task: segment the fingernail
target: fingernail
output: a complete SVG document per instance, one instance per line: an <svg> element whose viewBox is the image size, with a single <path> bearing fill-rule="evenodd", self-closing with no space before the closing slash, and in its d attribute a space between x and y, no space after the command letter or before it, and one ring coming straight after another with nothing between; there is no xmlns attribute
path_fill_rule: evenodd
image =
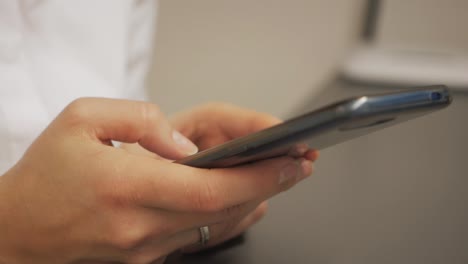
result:
<svg viewBox="0 0 468 264"><path fill-rule="evenodd" d="M292 148L288 154L289 156L296 157L302 157L309 149L308 145L304 144L298 144L293 147Z"/></svg>
<svg viewBox="0 0 468 264"><path fill-rule="evenodd" d="M299 181L311 175L312 171L312 162L306 159L302 158L297 162L299 162L301 169L301 173L298 174L297 180Z"/></svg>
<svg viewBox="0 0 468 264"><path fill-rule="evenodd" d="M298 174L299 174L301 169L299 168L299 164L296 162L292 162L288 164L281 170L279 177L279 181L277 182L281 185L290 185L285 183L294 182L295 182Z"/></svg>
<svg viewBox="0 0 468 264"><path fill-rule="evenodd" d="M303 158L302 158L290 163L283 168L280 173L279 180L280 181L278 181L280 185L288 185L288 186L293 183L297 182L309 176L312 172L312 162Z"/></svg>
<svg viewBox="0 0 468 264"><path fill-rule="evenodd" d="M179 146L182 151L188 155L190 155L194 154L198 152L198 150L197 146L179 132L175 130L174 130L172 134L173 139L175 143Z"/></svg>

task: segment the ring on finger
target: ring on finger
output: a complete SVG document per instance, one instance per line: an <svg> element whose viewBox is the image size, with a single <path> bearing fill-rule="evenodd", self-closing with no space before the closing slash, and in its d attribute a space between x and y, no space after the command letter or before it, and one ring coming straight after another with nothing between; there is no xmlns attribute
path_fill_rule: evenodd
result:
<svg viewBox="0 0 468 264"><path fill-rule="evenodd" d="M199 228L200 237L200 241L199 243L203 246L205 246L208 242L210 239L210 230L208 226L204 226Z"/></svg>

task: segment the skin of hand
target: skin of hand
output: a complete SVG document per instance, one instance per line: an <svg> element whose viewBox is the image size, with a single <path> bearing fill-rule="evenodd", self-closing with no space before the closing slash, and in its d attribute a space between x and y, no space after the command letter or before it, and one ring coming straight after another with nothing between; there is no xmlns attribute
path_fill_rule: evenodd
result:
<svg viewBox="0 0 468 264"><path fill-rule="evenodd" d="M32 144L20 161L0 178L0 264L33 263L37 264L70 263L161 263L166 255L178 249L197 244L200 238L198 227L210 225L212 241L219 241L229 236L228 231L234 229L241 231L257 220L263 209L259 204L271 197L290 188L311 174L312 162L304 158L282 157L231 168L215 169L200 169L169 162L196 152L196 147L187 139L175 130L155 105L148 103L114 99L82 98L69 104ZM174 120L174 125L200 142L201 148L215 144L238 134L227 134L216 139L203 140L202 129L178 124L188 115L184 115ZM136 143L163 159L134 154L130 151L112 146L112 140L129 143Z"/></svg>
<svg viewBox="0 0 468 264"><path fill-rule="evenodd" d="M283 122L281 120L273 116L266 114L224 103L209 103L198 107L178 113L171 118L170 121L174 128L179 131L199 147L200 151L258 131ZM267 208L267 201L263 201L260 205L246 215L238 219L228 219L225 224L226 229L223 236L218 237L216 240L210 240L206 246L211 247L215 246L239 235L262 218L266 214ZM306 146L301 146L290 155L297 157L302 157L313 162L318 158L318 152L307 148ZM136 154L151 156L158 158L157 155L141 147L137 144L123 144L121 147ZM192 246L184 249L184 252L192 252L206 249L201 247Z"/></svg>

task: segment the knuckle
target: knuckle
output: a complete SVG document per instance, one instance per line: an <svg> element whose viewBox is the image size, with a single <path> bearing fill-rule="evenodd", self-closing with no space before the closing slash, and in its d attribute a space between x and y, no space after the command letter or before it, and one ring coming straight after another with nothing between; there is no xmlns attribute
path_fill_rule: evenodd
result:
<svg viewBox="0 0 468 264"><path fill-rule="evenodd" d="M244 205L233 205L235 206L231 206L225 209L221 212L223 218L228 219L239 217L241 215L245 214L247 210L247 207Z"/></svg>
<svg viewBox="0 0 468 264"><path fill-rule="evenodd" d="M127 234L118 233L120 234L115 234L111 239L110 243L112 246L120 251L131 251L136 249L138 241L133 237L131 237Z"/></svg>
<svg viewBox="0 0 468 264"><path fill-rule="evenodd" d="M208 183L202 185L203 187L195 190L193 195L191 201L194 201L195 207L196 210L204 212L217 212L221 211L225 209L225 203L220 192L218 190L213 183L206 182Z"/></svg>
<svg viewBox="0 0 468 264"><path fill-rule="evenodd" d="M69 120L71 120L79 122L85 120L89 117L90 113L89 112L89 104L91 99L89 98L78 98L73 101L65 108L64 112L67 116Z"/></svg>
<svg viewBox="0 0 468 264"><path fill-rule="evenodd" d="M140 110L139 108L139 110L143 119L143 122L147 124L152 123L159 121L162 117L162 113L160 109L157 105L150 103L139 103Z"/></svg>
<svg viewBox="0 0 468 264"><path fill-rule="evenodd" d="M114 224L114 228L111 228L110 233L111 235L109 239L109 244L115 248L121 251L134 251L141 247L147 239L147 234L146 230L138 225L134 225L130 223L124 223L123 224L121 220L119 224Z"/></svg>

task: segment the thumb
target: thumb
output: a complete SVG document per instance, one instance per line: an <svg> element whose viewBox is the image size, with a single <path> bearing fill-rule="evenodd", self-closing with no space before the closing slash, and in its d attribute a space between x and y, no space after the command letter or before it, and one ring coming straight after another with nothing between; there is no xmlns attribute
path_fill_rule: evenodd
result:
<svg viewBox="0 0 468 264"><path fill-rule="evenodd" d="M61 124L66 124L66 128L73 127L85 132L85 134L104 143L109 142L112 140L128 143L138 143L147 150L169 159L178 159L195 153L199 150L191 141L177 131L172 128L168 121L156 105L144 102L114 99L94 98L81 98L76 100L67 106L58 118L63 122L57 122Z"/></svg>

